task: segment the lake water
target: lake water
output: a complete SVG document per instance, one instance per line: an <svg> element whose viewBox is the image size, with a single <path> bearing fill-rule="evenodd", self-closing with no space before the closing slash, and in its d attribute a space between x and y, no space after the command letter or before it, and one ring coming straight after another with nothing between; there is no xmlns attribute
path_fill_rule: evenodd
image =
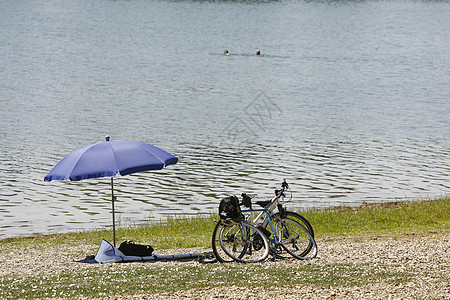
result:
<svg viewBox="0 0 450 300"><path fill-rule="evenodd" d="M168 1L161 0L111 1L64 0L13 1L2 0L0 15L0 238L111 227L110 179L106 178L72 182L44 182L43 178L59 160L75 149L103 140L106 135L118 140L135 140L150 143L179 157L179 163L160 171L140 173L115 179L117 219L121 226L173 216L215 212L222 197L243 192L257 193L262 199L270 197L284 177L291 185L294 197L287 206L291 208L326 207L398 200L435 198L448 194L450 186L450 3L446 1Z"/></svg>

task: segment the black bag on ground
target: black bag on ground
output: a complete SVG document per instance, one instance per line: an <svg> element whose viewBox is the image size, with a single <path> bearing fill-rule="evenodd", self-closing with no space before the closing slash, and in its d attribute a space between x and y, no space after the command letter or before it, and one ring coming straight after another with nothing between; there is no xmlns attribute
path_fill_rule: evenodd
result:
<svg viewBox="0 0 450 300"><path fill-rule="evenodd" d="M240 220L241 216L241 210L239 206L239 201L237 197L233 195L222 199L219 205L219 215L221 219L227 219Z"/></svg>
<svg viewBox="0 0 450 300"><path fill-rule="evenodd" d="M126 241L121 243L118 249L124 254L130 256L151 256L153 251L154 250L152 246L148 245L143 245L135 244L134 242L130 241Z"/></svg>

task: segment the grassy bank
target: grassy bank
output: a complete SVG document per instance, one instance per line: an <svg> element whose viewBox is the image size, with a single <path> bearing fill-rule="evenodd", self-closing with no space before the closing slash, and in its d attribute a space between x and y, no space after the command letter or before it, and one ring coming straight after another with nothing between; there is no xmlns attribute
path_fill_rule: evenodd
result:
<svg viewBox="0 0 450 300"><path fill-rule="evenodd" d="M316 233L317 238L335 237L345 235L356 235L360 236L376 234L387 234L450 230L450 198L439 199L440 200L418 201L410 202L406 201L378 204L371 204L358 207L343 207L302 211L300 213L310 221ZM118 236L123 240L132 240L152 243L156 249L200 247L209 247L211 242L211 234L217 219L216 215L188 219L184 218L167 220L163 222L120 230Z"/></svg>
<svg viewBox="0 0 450 300"><path fill-rule="evenodd" d="M283 286L288 288L298 285L309 285L314 287L327 288L331 286L362 286L379 282L398 284L408 283L414 277L412 273L392 271L379 264L375 267L371 264L338 264L317 265L304 263L289 267L288 273L281 264L256 264L252 265L232 264L178 264L175 268L170 267L154 268L150 262L146 264L115 264L97 265L71 264L70 268L57 272L0 276L0 298L40 298L63 297L103 297L117 295L128 295L162 293L208 288L233 286L253 289L264 288L271 289L276 282L283 282ZM410 233L448 232L450 223L450 198L435 200L364 205L357 208L344 207L301 212L313 225L317 239L339 238L343 236L360 238L375 235L399 235ZM200 247L210 247L210 240L216 216L203 216L198 218L184 219L172 219L161 222L127 228L120 228L117 233L118 241L127 240L151 244L156 250L161 249ZM69 245L74 259L82 258L88 254L94 254L102 238L111 239L112 234L108 231L85 232L0 240L0 253L25 251L37 253ZM0 256L0 267L9 263ZM73 252L78 246L85 250L77 252ZM86 254L86 244L91 247ZM59 260L53 264L61 264ZM258 280L251 280L256 276Z"/></svg>
<svg viewBox="0 0 450 300"><path fill-rule="evenodd" d="M412 201L405 201L362 205L359 207L342 207L319 210L310 210L302 214L314 225L314 229L318 232L318 237L329 237L347 235L358 235L389 234L449 230L450 228L450 198L444 198L436 200Z"/></svg>
<svg viewBox="0 0 450 300"><path fill-rule="evenodd" d="M377 234L390 234L433 231L444 231L450 229L450 197L436 200L392 202L386 203L363 205L359 207L341 207L325 209L317 209L299 212L311 222L316 234L316 238L336 237L346 235L355 236L361 236ZM177 218L125 228L119 228L116 233L117 241L131 240L141 243L149 243L156 249L188 248L195 247L209 247L211 242L211 234L215 224L216 215L191 218ZM1 240L0 245L4 244L18 245L25 243L29 245L41 245L46 247L67 244L75 245L98 244L103 238L112 241L112 231L99 230L95 231L61 234Z"/></svg>

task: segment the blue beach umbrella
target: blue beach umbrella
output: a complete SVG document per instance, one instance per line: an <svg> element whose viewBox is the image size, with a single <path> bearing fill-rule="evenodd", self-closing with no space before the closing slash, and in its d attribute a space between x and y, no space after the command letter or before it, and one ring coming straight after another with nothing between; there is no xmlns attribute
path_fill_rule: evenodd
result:
<svg viewBox="0 0 450 300"><path fill-rule="evenodd" d="M92 178L111 177L111 184L113 231L114 247L115 245L115 223L114 202L116 198L114 194L113 177L118 174L122 176L138 172L153 170L159 170L170 164L177 164L178 158L163 150L147 143L132 141L110 140L108 135L105 142L101 142L86 146L74 151L61 160L45 177L43 181L62 180L68 179L75 181Z"/></svg>

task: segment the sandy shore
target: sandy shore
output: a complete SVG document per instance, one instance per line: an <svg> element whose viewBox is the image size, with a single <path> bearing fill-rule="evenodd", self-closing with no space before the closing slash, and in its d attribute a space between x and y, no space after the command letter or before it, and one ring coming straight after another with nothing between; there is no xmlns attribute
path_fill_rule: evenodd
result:
<svg viewBox="0 0 450 300"><path fill-rule="evenodd" d="M118 296L113 299L301 299L415 299L419 298L432 299L450 299L450 232L440 232L423 234L410 234L398 236L380 236L368 238L346 238L318 239L319 253L318 258L306 262L295 260L279 260L275 262L267 261L263 264L276 264L284 266L288 269L299 264L310 264L320 266L325 266L338 263L355 265L368 272L375 270L377 266L381 266L390 272L399 273L407 273L413 276L404 284L392 284L380 281L357 287L344 285L328 288L324 288L311 285L303 285L285 289L282 285L269 289L252 289L233 286L220 288L197 290L186 290L169 293L152 295ZM41 274L51 275L61 273L68 270L81 270L85 268L134 268L136 263L99 265L74 263L69 261L83 258L92 248L92 244L84 249L78 247L59 249L49 249L42 251L35 249L8 250L0 248L1 257L0 262L0 276L16 275L25 278ZM149 268L156 268L180 264L200 265L195 261L189 262L156 262L143 264ZM156 254L202 252L211 249L198 249L154 250ZM213 264L219 272L224 265L218 264Z"/></svg>

